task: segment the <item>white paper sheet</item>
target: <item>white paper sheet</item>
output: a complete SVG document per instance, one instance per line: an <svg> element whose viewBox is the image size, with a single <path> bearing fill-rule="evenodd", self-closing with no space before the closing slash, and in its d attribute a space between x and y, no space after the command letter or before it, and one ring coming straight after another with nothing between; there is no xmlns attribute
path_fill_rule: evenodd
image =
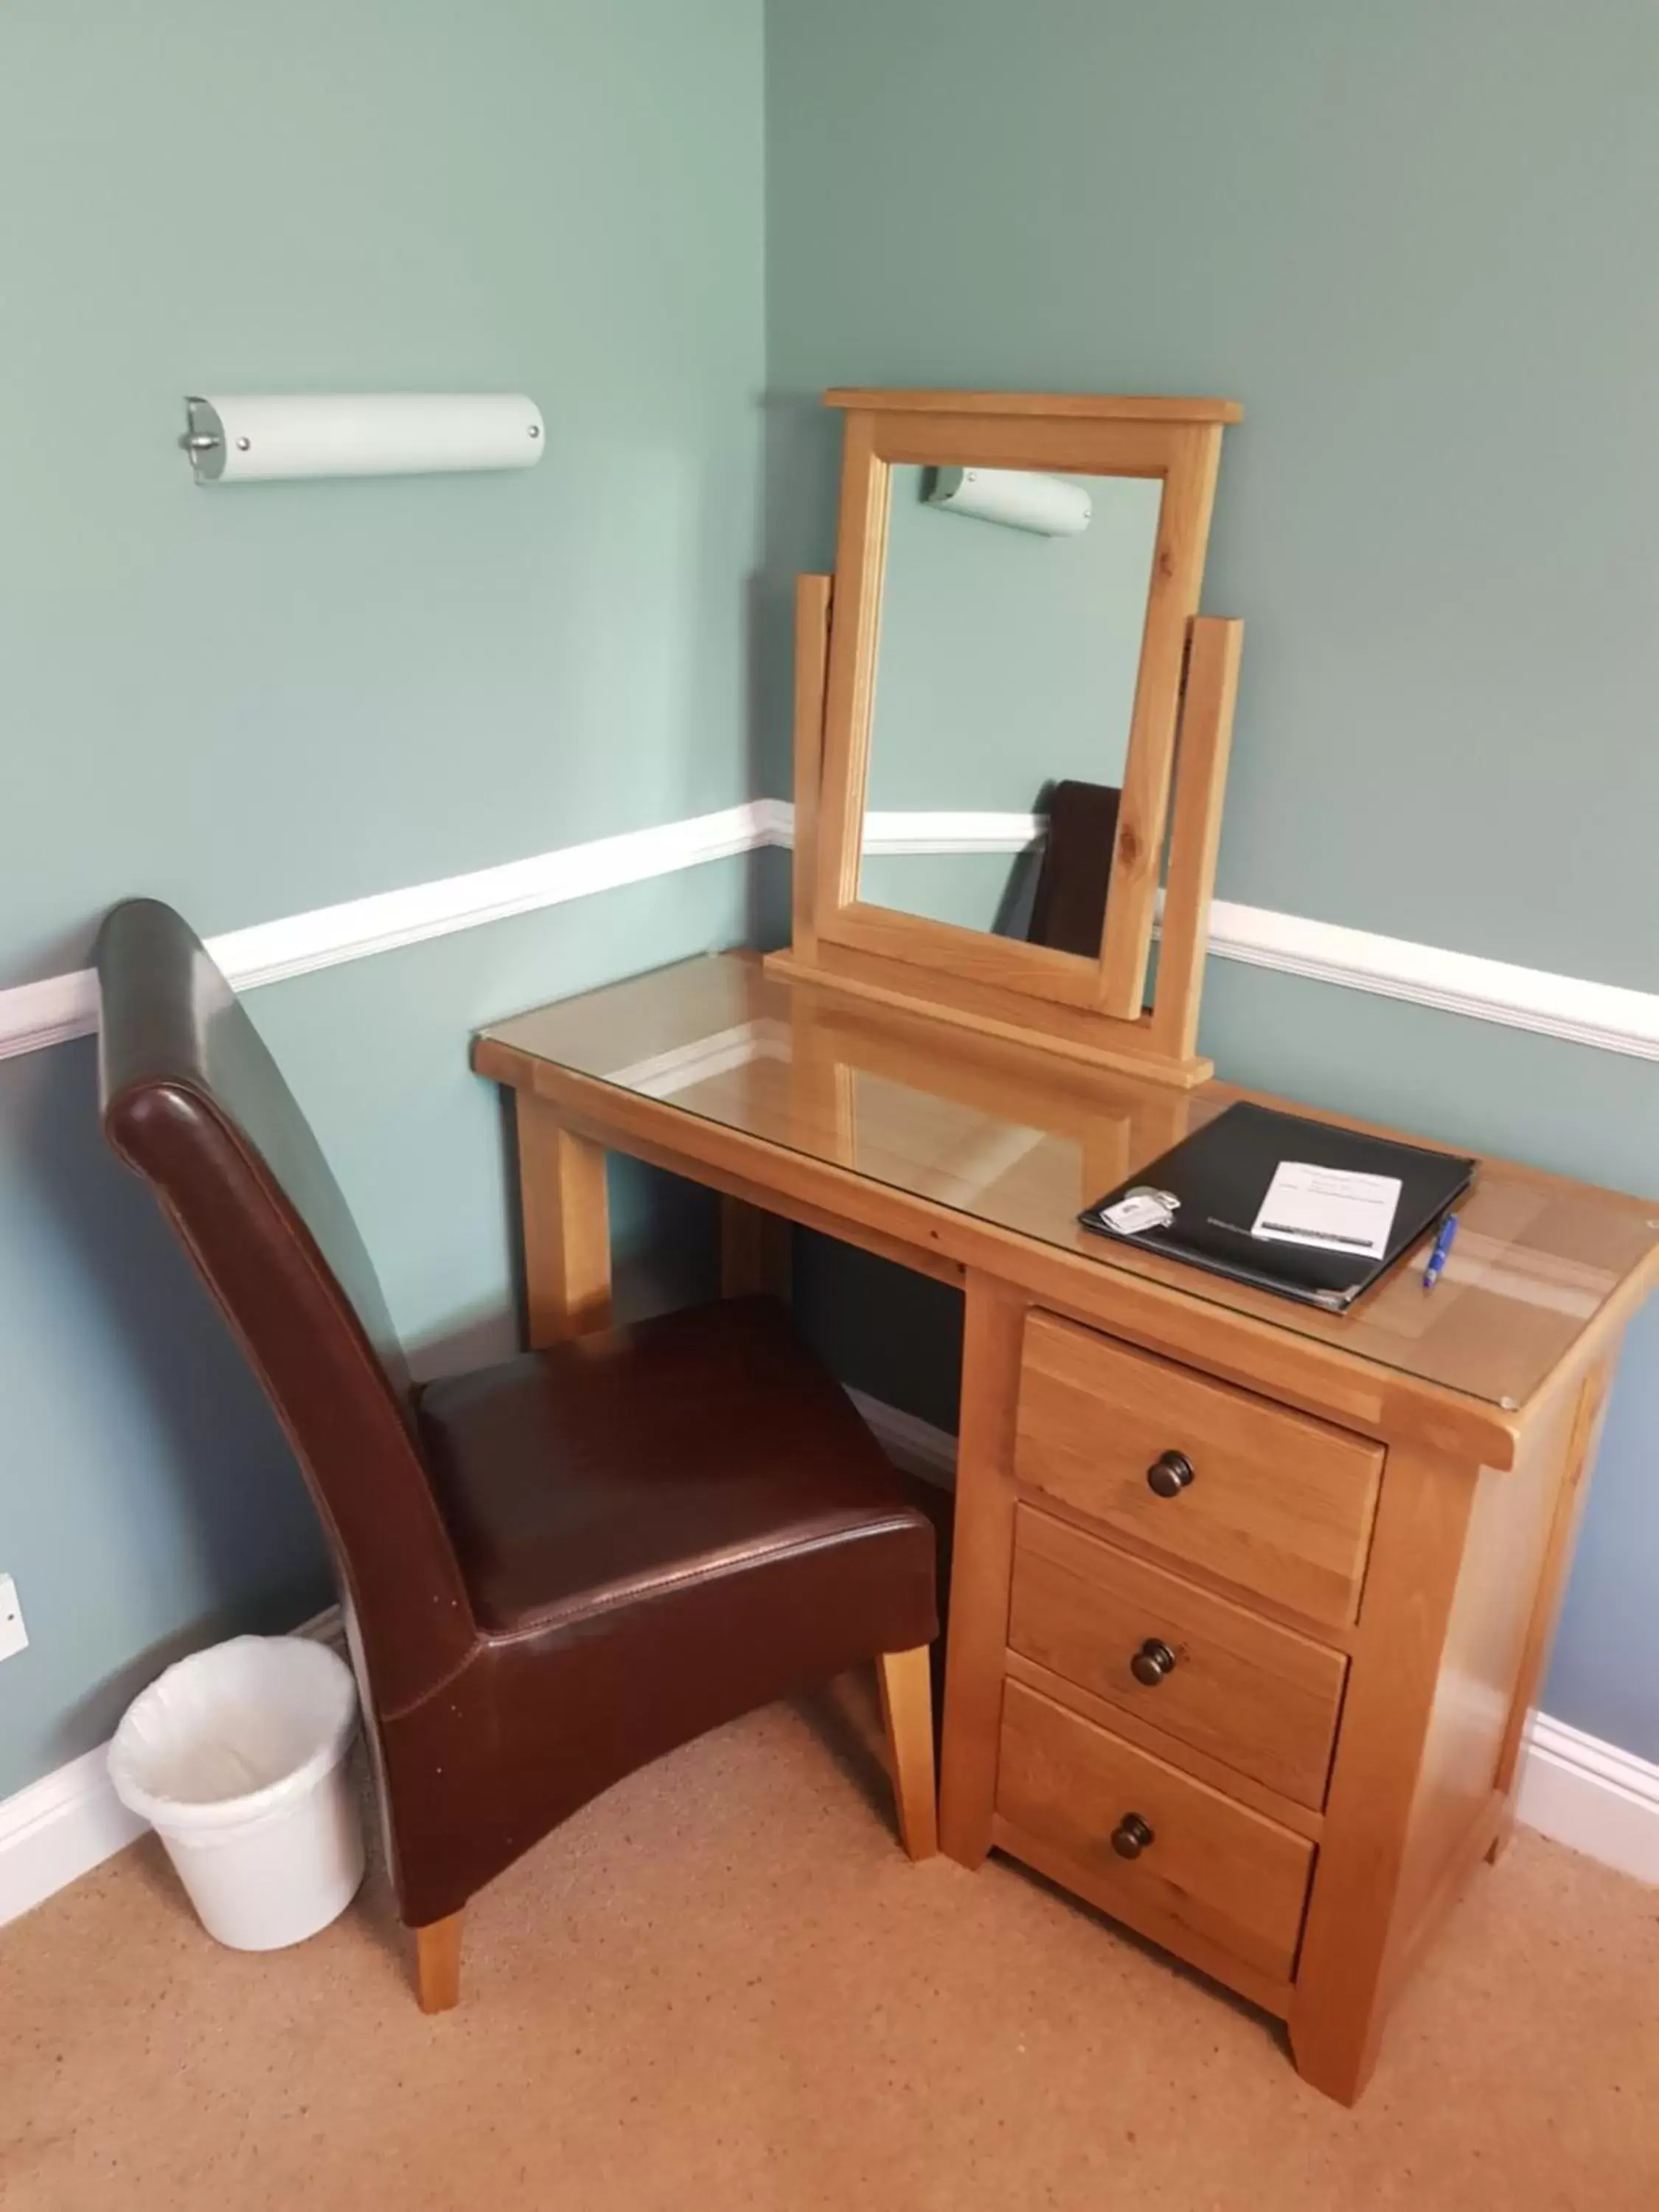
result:
<svg viewBox="0 0 1659 2212"><path fill-rule="evenodd" d="M1326 1169L1304 1163L1282 1162L1277 1170L1253 1225L1252 1234L1259 1239L1297 1243L1364 1257L1382 1258L1386 1251L1403 1184L1399 1177Z"/></svg>

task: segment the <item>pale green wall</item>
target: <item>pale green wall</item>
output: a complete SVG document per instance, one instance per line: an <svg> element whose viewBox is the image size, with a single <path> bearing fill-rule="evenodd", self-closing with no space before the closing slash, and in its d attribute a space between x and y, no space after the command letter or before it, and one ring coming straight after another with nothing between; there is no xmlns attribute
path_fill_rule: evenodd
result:
<svg viewBox="0 0 1659 2212"><path fill-rule="evenodd" d="M816 404L829 382L1225 392L1248 410L1224 456L1205 605L1250 620L1220 889L1227 897L1645 989L1659 985L1659 916L1649 854L1659 811L1659 747L1643 739L1659 689L1659 420L1652 405L1659 315L1652 242L1659 202L1659 13L1648 0L1403 0L1376 9L1312 0L771 0L768 19L768 338L773 403L775 555L825 561L836 419Z"/></svg>
<svg viewBox="0 0 1659 2212"><path fill-rule="evenodd" d="M769 715L781 732L787 577L830 556L836 425L815 403L830 383L1224 392L1248 410L1227 441L1204 603L1249 622L1219 889L1226 897L1592 979L1659 990L1659 915L1651 848L1659 813L1659 629L1652 617L1659 565L1659 295L1652 264L1659 210L1659 15L1646 0L1333 8L1326 0L1096 0L772 1L768 15ZM1659 1196L1659 1071L1654 1066L1214 961L1203 1039L1227 1074ZM1659 1757L1659 1316L1632 1330L1547 1698L1562 1718ZM821 1255L805 1296L848 1371L947 1419L955 1347L950 1302Z"/></svg>
<svg viewBox="0 0 1659 2212"><path fill-rule="evenodd" d="M524 856L588 836L721 807L747 795L743 577L752 562L757 487L753 404L762 375L759 0L12 0L0 13L0 166L5 340L0 347L0 696L7 732L5 865L0 868L0 986L80 964L91 917L116 890L139 888L176 900L209 932ZM176 442L187 391L341 389L528 390L547 419L547 456L531 474L196 489Z"/></svg>
<svg viewBox="0 0 1659 2212"><path fill-rule="evenodd" d="M179 0L15 0L0 13L0 987L81 965L98 914L124 892L162 894L212 933L731 804L747 795L745 592L755 555L763 334L760 0L297 0L282 8ZM100 1148L92 1048L84 1042L0 1063L0 1565L16 1575L32 1645L0 1668L0 1796L97 1741L158 1662L224 1626L286 1626L328 1596L315 1525L276 1428L143 1191ZM466 1069L467 1034L484 1018L744 935L749 872L725 863L259 991L247 1002L315 1120L380 1267L395 1316L427 1364L497 1351L512 1340L514 1229L499 1100ZM187 390L526 389L547 417L547 459L528 476L194 489L175 441ZM708 1203L634 1174L617 1190L629 1297L647 1303L707 1281Z"/></svg>

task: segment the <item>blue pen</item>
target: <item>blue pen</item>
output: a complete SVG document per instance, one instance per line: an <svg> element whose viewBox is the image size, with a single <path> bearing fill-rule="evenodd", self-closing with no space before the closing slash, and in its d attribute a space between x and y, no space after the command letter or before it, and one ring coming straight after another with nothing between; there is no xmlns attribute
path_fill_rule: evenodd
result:
<svg viewBox="0 0 1659 2212"><path fill-rule="evenodd" d="M1440 1278L1455 1237L1459 1221L1455 1214L1449 1214L1443 1223L1423 1275L1423 1288L1426 1291L1433 1289Z"/></svg>

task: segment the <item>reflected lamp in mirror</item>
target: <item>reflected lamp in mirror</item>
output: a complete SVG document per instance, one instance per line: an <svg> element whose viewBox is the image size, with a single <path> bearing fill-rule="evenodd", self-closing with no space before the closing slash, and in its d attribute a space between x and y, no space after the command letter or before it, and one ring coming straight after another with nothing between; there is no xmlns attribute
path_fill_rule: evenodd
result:
<svg viewBox="0 0 1659 2212"><path fill-rule="evenodd" d="M1087 486L1070 479L1030 471L951 467L933 470L925 495L928 503L948 514L1049 537L1075 537L1089 526L1093 505Z"/></svg>
<svg viewBox="0 0 1659 2212"><path fill-rule="evenodd" d="M872 998L1184 1085L1210 1072L1195 1051L1196 1021L1241 628L1199 617L1199 598L1224 426L1241 412L1227 401L848 391L826 395L845 420L836 577L800 579L798 599L794 939L777 965ZM1155 995L1146 1005L1149 957L1160 894L1164 913Z"/></svg>

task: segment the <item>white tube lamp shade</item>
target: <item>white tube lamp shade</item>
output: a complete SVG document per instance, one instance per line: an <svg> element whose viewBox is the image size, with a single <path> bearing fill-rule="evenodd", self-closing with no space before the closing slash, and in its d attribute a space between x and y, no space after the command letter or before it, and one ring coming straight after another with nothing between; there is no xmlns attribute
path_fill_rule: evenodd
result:
<svg viewBox="0 0 1659 2212"><path fill-rule="evenodd" d="M981 520L1049 537L1074 537L1087 529L1092 513L1091 495L1083 484L1045 473L971 467L939 467L927 500L945 512Z"/></svg>
<svg viewBox="0 0 1659 2212"><path fill-rule="evenodd" d="M381 394L191 396L186 402L189 428L183 441L198 483L223 483L269 479L497 470L530 467L540 459L545 441L542 416L534 402L522 394Z"/></svg>

